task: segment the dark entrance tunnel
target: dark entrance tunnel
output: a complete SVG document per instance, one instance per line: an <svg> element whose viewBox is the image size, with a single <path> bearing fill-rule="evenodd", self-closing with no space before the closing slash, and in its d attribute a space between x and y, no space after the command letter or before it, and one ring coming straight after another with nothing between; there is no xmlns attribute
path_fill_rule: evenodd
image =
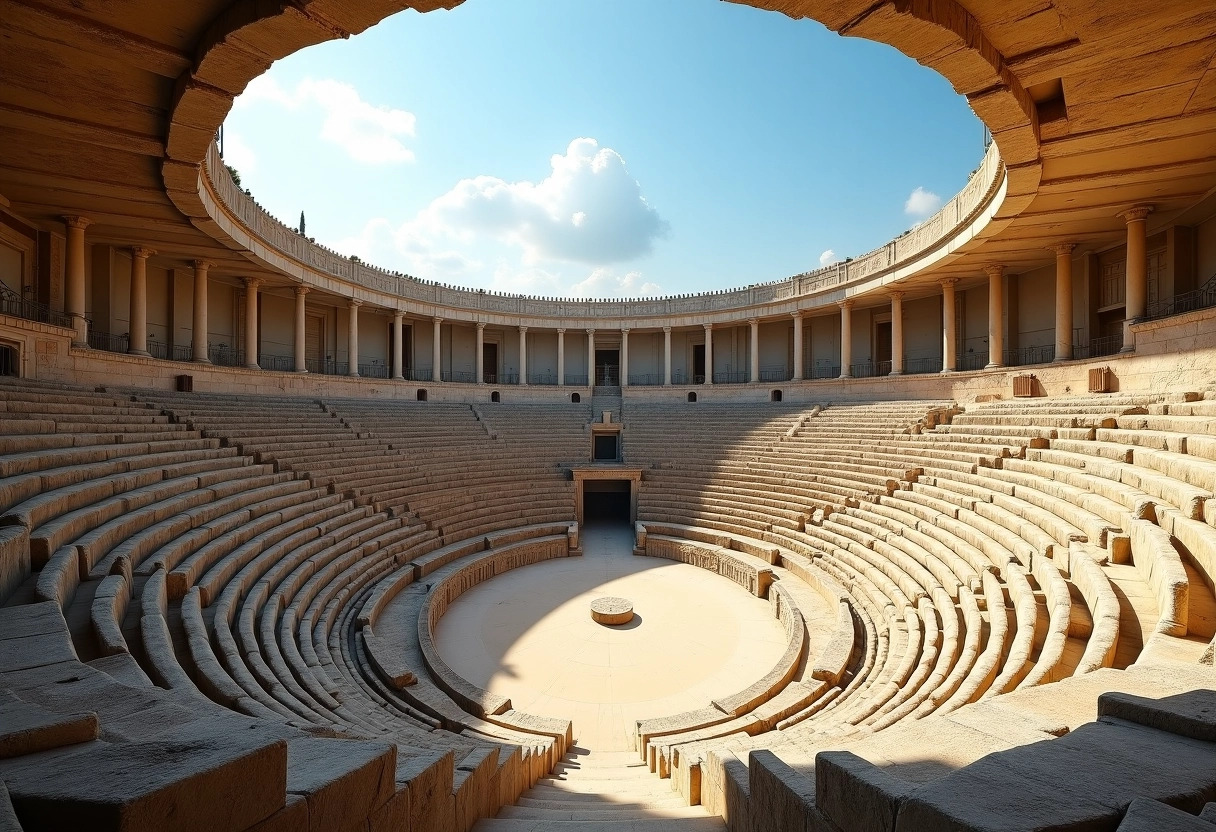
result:
<svg viewBox="0 0 1216 832"><path fill-rule="evenodd" d="M583 507L583 518L585 523L612 523L629 524L631 512L630 482L626 480L591 480L584 482Z"/></svg>

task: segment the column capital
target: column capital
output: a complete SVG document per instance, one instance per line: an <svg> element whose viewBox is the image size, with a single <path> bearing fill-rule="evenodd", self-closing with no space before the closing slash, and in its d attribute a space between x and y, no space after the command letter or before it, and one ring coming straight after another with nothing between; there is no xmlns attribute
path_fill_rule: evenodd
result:
<svg viewBox="0 0 1216 832"><path fill-rule="evenodd" d="M134 246L129 249L133 257L139 259L146 259L157 254L156 250L141 246Z"/></svg>
<svg viewBox="0 0 1216 832"><path fill-rule="evenodd" d="M195 259L190 263L196 271L207 271L215 266L213 262L201 259Z"/></svg>
<svg viewBox="0 0 1216 832"><path fill-rule="evenodd" d="M939 280L939 284L945 289L953 290L959 281L959 279L951 277L952 278L944 278Z"/></svg>
<svg viewBox="0 0 1216 832"><path fill-rule="evenodd" d="M594 328L588 328L585 330L587 335L593 337L596 333L597 330Z"/></svg>
<svg viewBox="0 0 1216 832"><path fill-rule="evenodd" d="M364 302L362 300L354 299L348 299L348 308L353 310L358 308L363 305Z"/></svg>
<svg viewBox="0 0 1216 832"><path fill-rule="evenodd" d="M621 328L620 332L624 335L626 335L630 332L630 328Z"/></svg>
<svg viewBox="0 0 1216 832"><path fill-rule="evenodd" d="M1151 204L1142 204L1133 206L1118 213L1116 216L1122 219L1129 224L1136 221L1142 221L1146 219L1149 213L1151 213L1155 210L1155 206Z"/></svg>
<svg viewBox="0 0 1216 832"><path fill-rule="evenodd" d="M747 318L747 322L750 326L754 327L758 326L759 319L755 317Z"/></svg>
<svg viewBox="0 0 1216 832"><path fill-rule="evenodd" d="M478 321L480 322L476 322L476 328L479 330L484 330L486 326L486 322L484 322Z"/></svg>
<svg viewBox="0 0 1216 832"><path fill-rule="evenodd" d="M893 290L888 292L888 295L893 302L901 302L905 295L905 292L902 290Z"/></svg>
<svg viewBox="0 0 1216 832"><path fill-rule="evenodd" d="M837 305L843 310L851 310L854 306L855 300L851 298L837 301Z"/></svg>
<svg viewBox="0 0 1216 832"><path fill-rule="evenodd" d="M1078 244L1071 242L1063 242L1048 247L1052 251L1058 256L1069 256Z"/></svg>
<svg viewBox="0 0 1216 832"><path fill-rule="evenodd" d="M1000 264L988 264L983 267L983 271L989 278L1000 277L1004 274L1005 266Z"/></svg>
<svg viewBox="0 0 1216 832"><path fill-rule="evenodd" d="M704 323L703 326L704 330L708 332L713 330L713 323Z"/></svg>
<svg viewBox="0 0 1216 832"><path fill-rule="evenodd" d="M790 313L791 318L798 320L802 319L804 314L803 310L797 310Z"/></svg>
<svg viewBox="0 0 1216 832"><path fill-rule="evenodd" d="M83 230L92 224L92 220L86 217L75 215L63 215L61 218L66 225L70 228Z"/></svg>
<svg viewBox="0 0 1216 832"><path fill-rule="evenodd" d="M244 277L243 280L245 287L251 290L258 288L262 283L262 279L251 277Z"/></svg>
<svg viewBox="0 0 1216 832"><path fill-rule="evenodd" d="M306 295L311 292L311 287L303 286L295 286L294 289L296 296L302 297Z"/></svg>
<svg viewBox="0 0 1216 832"><path fill-rule="evenodd" d="M669 333L673 330L671 326L664 326L662 329L664 333Z"/></svg>
<svg viewBox="0 0 1216 832"><path fill-rule="evenodd" d="M556 331L559 334L563 334L567 331L566 330L563 326L562 328L557 328Z"/></svg>
<svg viewBox="0 0 1216 832"><path fill-rule="evenodd" d="M528 331L529 327L525 325L520 325L518 328L520 332L521 333L525 333Z"/></svg>

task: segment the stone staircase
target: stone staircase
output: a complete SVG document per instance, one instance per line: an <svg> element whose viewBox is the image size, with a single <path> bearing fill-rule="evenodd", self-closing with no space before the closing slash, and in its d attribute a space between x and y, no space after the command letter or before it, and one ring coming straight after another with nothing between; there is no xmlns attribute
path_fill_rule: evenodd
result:
<svg viewBox="0 0 1216 832"><path fill-rule="evenodd" d="M613 422L620 422L622 417L622 396L620 387L596 387L591 403L592 422L601 422L603 411L608 410L612 412Z"/></svg>
<svg viewBox="0 0 1216 832"><path fill-rule="evenodd" d="M503 806L496 818L481 820L472 832L572 832L577 829L597 832L660 832L665 829L680 832L723 832L726 827L721 818L709 815L702 806L687 806L685 800L671 788L671 780L662 780L652 774L636 752L594 752L575 746L549 776L542 779L512 806Z"/></svg>

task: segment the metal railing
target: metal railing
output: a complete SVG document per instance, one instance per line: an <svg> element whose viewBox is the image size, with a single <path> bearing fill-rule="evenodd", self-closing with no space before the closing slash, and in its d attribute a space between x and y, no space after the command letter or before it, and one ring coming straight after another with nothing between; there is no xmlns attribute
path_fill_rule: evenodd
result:
<svg viewBox="0 0 1216 832"><path fill-rule="evenodd" d="M749 374L745 371L725 371L723 372L715 372L713 375L713 384L740 384L747 383Z"/></svg>
<svg viewBox="0 0 1216 832"><path fill-rule="evenodd" d="M761 367L759 370L759 376L758 380L761 382L782 382L792 379L791 369L782 365L778 366Z"/></svg>
<svg viewBox="0 0 1216 832"><path fill-rule="evenodd" d="M879 362L877 363L869 361L865 362L850 364L850 375L854 378L867 378L882 375L887 375L890 370L890 362ZM884 372L883 368L884 364L886 368Z"/></svg>
<svg viewBox="0 0 1216 832"><path fill-rule="evenodd" d="M262 370L285 371L295 371L295 365L294 357L277 355L260 355L258 361L258 365Z"/></svg>
<svg viewBox="0 0 1216 832"><path fill-rule="evenodd" d="M662 373L645 373L643 374L630 374L628 377L628 383L632 386L661 386L665 382Z"/></svg>
<svg viewBox="0 0 1216 832"><path fill-rule="evenodd" d="M1136 320L1153 320L1216 306L1216 274L1202 286L1195 290L1179 294L1167 299L1148 304L1146 314Z"/></svg>
<svg viewBox="0 0 1216 832"><path fill-rule="evenodd" d="M595 368L595 386L615 387L620 385L620 370L619 366L613 365L600 365Z"/></svg>
<svg viewBox="0 0 1216 832"><path fill-rule="evenodd" d="M565 377L565 384L571 386L586 386L588 383L588 376L584 374L582 375L575 375L567 374Z"/></svg>
<svg viewBox="0 0 1216 832"><path fill-rule="evenodd" d="M245 366L245 360L244 351L233 348L225 344L209 345L208 352L208 357L212 364L219 366L236 367L241 367Z"/></svg>
<svg viewBox="0 0 1216 832"><path fill-rule="evenodd" d="M73 324L71 316L54 310L46 305L25 299L21 295L4 284L0 283L0 314L8 315L60 327L71 328Z"/></svg>
<svg viewBox="0 0 1216 832"><path fill-rule="evenodd" d="M466 371L444 370L441 373L441 381L447 382L470 383L476 383L477 378L475 371Z"/></svg>
<svg viewBox="0 0 1216 832"><path fill-rule="evenodd" d="M1006 349L1003 354L1004 364L1010 367L1049 363L1055 359L1055 345L1041 345L1013 349Z"/></svg>
<svg viewBox="0 0 1216 832"><path fill-rule="evenodd" d="M192 346L172 345L166 343L149 340L147 344L147 349L150 355L159 359L185 362L193 359Z"/></svg>
<svg viewBox="0 0 1216 832"><path fill-rule="evenodd" d="M528 376L528 384L542 386L557 386L557 378L556 373L550 372L544 372L542 373L530 373Z"/></svg>
<svg viewBox="0 0 1216 832"><path fill-rule="evenodd" d="M926 357L909 359L905 359L903 372L906 374L927 374L940 372L944 363L939 355L935 357Z"/></svg>
<svg viewBox="0 0 1216 832"><path fill-rule="evenodd" d="M117 353L127 353L129 349L129 342L127 334L117 335L91 330L88 334L88 343L91 348L98 350Z"/></svg>
<svg viewBox="0 0 1216 832"><path fill-rule="evenodd" d="M359 363L358 368L360 376L370 378L389 379L391 374L391 369L389 365L383 362L374 361L367 364Z"/></svg>
<svg viewBox="0 0 1216 832"><path fill-rule="evenodd" d="M811 371L810 379L826 379L839 377L841 369L839 365L834 365L825 361L820 361L815 364Z"/></svg>
<svg viewBox="0 0 1216 832"><path fill-rule="evenodd" d="M988 357L987 353L967 353L957 359L956 366L957 369L963 371L970 371L983 369L988 363Z"/></svg>
<svg viewBox="0 0 1216 832"><path fill-rule="evenodd" d="M1073 345L1073 359L1090 359L1112 355L1121 351L1123 346L1123 337L1122 332L1093 339L1087 344Z"/></svg>

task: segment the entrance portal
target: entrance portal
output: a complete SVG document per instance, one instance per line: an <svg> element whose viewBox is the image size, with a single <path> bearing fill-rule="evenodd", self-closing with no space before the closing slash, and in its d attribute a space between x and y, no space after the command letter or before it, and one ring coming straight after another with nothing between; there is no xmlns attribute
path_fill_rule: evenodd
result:
<svg viewBox="0 0 1216 832"><path fill-rule="evenodd" d="M494 384L498 383L497 369L498 369L498 345L495 343L483 343L482 349L483 355L483 377L481 381L488 384Z"/></svg>
<svg viewBox="0 0 1216 832"><path fill-rule="evenodd" d="M583 503L584 523L614 523L629 524L631 512L631 485L629 480L588 480L583 483Z"/></svg>
<svg viewBox="0 0 1216 832"><path fill-rule="evenodd" d="M596 349L595 354L595 363L594 386L616 387L620 385L619 349Z"/></svg>
<svg viewBox="0 0 1216 832"><path fill-rule="evenodd" d="M697 384L704 383L705 379L705 344L698 344L693 346L693 369L691 382Z"/></svg>

